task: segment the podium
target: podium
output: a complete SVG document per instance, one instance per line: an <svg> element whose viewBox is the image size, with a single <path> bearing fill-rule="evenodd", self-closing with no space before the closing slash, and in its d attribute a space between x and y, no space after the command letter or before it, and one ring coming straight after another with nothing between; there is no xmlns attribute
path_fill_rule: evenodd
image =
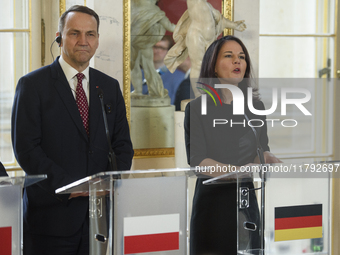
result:
<svg viewBox="0 0 340 255"><path fill-rule="evenodd" d="M195 188L193 184L200 175L194 168L178 169L111 172L101 173L85 178L61 188L55 192L63 194L77 192L89 191L90 241L90 254L94 255L149 254L189 254L189 238L192 197ZM245 171L241 172L224 174L204 181L205 185L219 185L231 182L237 182L237 199L238 241L238 254L254 254L258 255L271 254L330 254L330 167L337 163L321 163L327 170L319 174L306 168L307 164L300 164L296 171L284 172L289 165L284 164L263 166L253 169L251 173ZM243 185L250 182L254 184L254 188L249 189L249 185ZM280 170L275 172L275 166Z"/></svg>
<svg viewBox="0 0 340 255"><path fill-rule="evenodd" d="M37 175L33 176L11 177L0 177L0 239L1 255L18 255L22 254L21 250L22 240L22 226L23 222L22 205L22 189L38 182L46 178L46 175Z"/></svg>
<svg viewBox="0 0 340 255"><path fill-rule="evenodd" d="M110 172L101 173L83 179L59 189L55 192L62 194L76 192L89 191L90 243L90 255L121 254L135 254L144 253L160 254L179 255L188 254L188 227L189 207L190 185L189 180L196 177L194 172L189 169L182 169Z"/></svg>
<svg viewBox="0 0 340 255"><path fill-rule="evenodd" d="M331 254L330 238L331 210L330 196L331 178L336 178L340 169L340 162L323 162L319 163L281 164L264 165L246 169L239 173L230 173L205 181L206 186L237 181L237 194L238 206L237 210L238 226L238 254L260 255L283 254ZM254 189L249 189L246 184L250 181L254 181Z"/></svg>

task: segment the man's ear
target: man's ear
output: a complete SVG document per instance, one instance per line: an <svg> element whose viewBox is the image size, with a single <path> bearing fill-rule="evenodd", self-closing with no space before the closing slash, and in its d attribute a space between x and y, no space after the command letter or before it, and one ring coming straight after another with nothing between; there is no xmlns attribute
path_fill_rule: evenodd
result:
<svg viewBox="0 0 340 255"><path fill-rule="evenodd" d="M62 42L62 38L60 32L56 32L56 36L55 40L58 44L60 48Z"/></svg>

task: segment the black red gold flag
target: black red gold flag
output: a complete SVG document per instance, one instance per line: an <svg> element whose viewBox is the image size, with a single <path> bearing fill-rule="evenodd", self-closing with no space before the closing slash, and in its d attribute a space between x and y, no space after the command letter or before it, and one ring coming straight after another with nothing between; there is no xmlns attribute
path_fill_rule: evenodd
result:
<svg viewBox="0 0 340 255"><path fill-rule="evenodd" d="M304 239L318 238L322 238L322 204L314 204L310 205L304 205L281 207L275 207L275 241L282 241Z"/></svg>

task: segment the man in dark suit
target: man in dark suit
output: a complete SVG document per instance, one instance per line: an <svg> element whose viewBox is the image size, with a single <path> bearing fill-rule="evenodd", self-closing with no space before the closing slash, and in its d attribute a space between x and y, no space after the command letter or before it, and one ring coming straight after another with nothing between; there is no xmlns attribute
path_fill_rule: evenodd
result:
<svg viewBox="0 0 340 255"><path fill-rule="evenodd" d="M15 156L23 169L28 175L47 174L47 179L25 189L24 194L24 254L40 255L45 254L89 254L89 205L87 193L73 193L69 195L55 195L55 190L78 179L95 174L99 172L111 170L108 158L109 150L98 91L99 87L103 92L107 119L109 128L111 145L115 154L117 170L130 170L133 152L126 115L125 106L118 82L114 79L96 70L89 67L89 62L98 47L98 41L99 16L92 10L83 6L73 6L63 14L60 18L56 41L61 48L61 55L49 66L43 67L26 75L19 80L14 100L12 116L12 137Z"/></svg>
<svg viewBox="0 0 340 255"><path fill-rule="evenodd" d="M8 176L5 168L1 162L0 163L0 177Z"/></svg>

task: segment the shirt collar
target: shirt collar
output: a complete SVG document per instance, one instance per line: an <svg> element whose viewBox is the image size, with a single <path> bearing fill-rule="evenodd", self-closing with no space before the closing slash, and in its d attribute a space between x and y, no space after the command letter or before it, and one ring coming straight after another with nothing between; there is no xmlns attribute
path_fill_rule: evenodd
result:
<svg viewBox="0 0 340 255"><path fill-rule="evenodd" d="M70 65L60 56L59 61L59 63L65 75L68 82L70 82L78 72L76 69L75 69ZM85 70L82 72L84 75L84 80L85 78L88 82L89 80L89 66L87 66Z"/></svg>

